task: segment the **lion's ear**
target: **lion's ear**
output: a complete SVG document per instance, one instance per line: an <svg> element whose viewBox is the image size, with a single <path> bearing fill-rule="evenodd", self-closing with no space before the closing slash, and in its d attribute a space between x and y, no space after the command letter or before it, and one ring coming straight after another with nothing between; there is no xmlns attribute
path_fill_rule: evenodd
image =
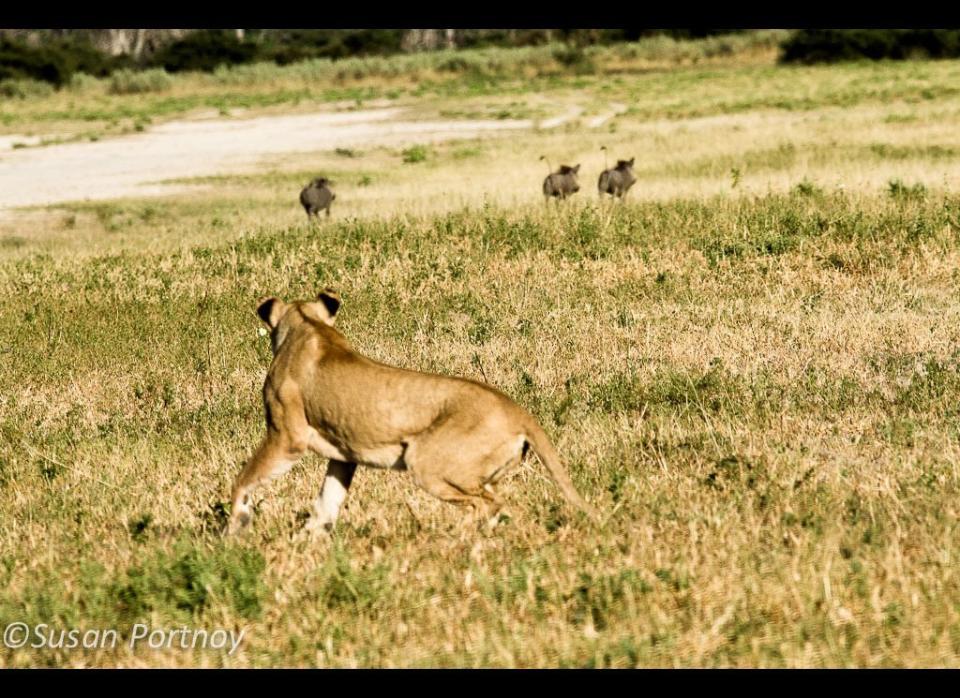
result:
<svg viewBox="0 0 960 698"><path fill-rule="evenodd" d="M288 308L287 304L275 297L268 297L260 300L257 307L257 313L261 320L272 329L274 329Z"/></svg>
<svg viewBox="0 0 960 698"><path fill-rule="evenodd" d="M341 300L338 291L328 287L318 295L318 300L323 303L324 306L331 319L335 317L341 304Z"/></svg>

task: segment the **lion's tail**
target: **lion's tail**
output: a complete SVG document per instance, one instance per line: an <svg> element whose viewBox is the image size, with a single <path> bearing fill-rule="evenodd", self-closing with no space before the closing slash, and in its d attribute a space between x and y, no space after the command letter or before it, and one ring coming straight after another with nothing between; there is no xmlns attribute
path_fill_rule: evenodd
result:
<svg viewBox="0 0 960 698"><path fill-rule="evenodd" d="M558 453L543 430L532 416L528 418L525 433L526 439L545 466L567 500L590 517L595 523L600 524L601 520L598 512L585 501L576 490L566 470L563 466Z"/></svg>

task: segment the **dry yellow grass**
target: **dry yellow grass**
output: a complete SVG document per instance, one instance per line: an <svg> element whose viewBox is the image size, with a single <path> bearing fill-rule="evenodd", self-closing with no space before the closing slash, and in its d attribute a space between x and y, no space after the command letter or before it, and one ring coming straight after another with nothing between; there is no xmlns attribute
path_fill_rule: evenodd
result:
<svg viewBox="0 0 960 698"><path fill-rule="evenodd" d="M946 86L956 62L901 65L663 73L645 83L686 102L683 114L649 116L658 98L630 100L631 84L562 85L528 99L601 111L608 100L633 108L598 130L579 124L529 135L433 146L425 161L405 165L399 152L315 153L268 163L261 174L229 176L166 199L55 207L0 221L0 364L0 626L20 621L59 628L246 628L238 652L132 649L0 649L2 666L957 666L960 643L957 517L960 338L957 100ZM563 506L539 464L531 460L504 488L513 515L493 536L459 540L460 512L421 494L403 474L359 471L334 542L313 545L296 540L299 518L321 486L324 465L314 457L265 490L251 538L224 544L216 534L232 478L261 433L259 390L270 353L252 308L262 294L300 298L330 283L344 294L341 328L363 353L394 364L488 379L534 412L557 444L581 493L612 516L608 529L596 531ZM594 188L603 146L637 157L638 180L625 206L598 205ZM583 191L564 207L545 207L539 194L544 152L556 162L584 162ZM310 228L296 202L298 187L318 169L340 182L334 221ZM745 84L755 84L754 107L732 108ZM458 109L473 111L484 98L461 97ZM768 91L786 104L817 98L800 108L770 104ZM423 114L452 105L426 100Z"/></svg>

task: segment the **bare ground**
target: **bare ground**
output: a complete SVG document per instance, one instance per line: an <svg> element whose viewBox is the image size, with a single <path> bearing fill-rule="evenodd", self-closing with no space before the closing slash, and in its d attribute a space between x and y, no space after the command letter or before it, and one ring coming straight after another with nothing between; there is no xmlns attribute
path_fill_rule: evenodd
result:
<svg viewBox="0 0 960 698"><path fill-rule="evenodd" d="M74 143L7 151L0 155L0 212L17 207L65 202L172 193L177 187L161 181L245 170L256 166L259 159L270 155L328 150L354 146L393 146L411 142L435 142L459 138L472 138L482 133L530 129L536 124L530 120L404 120L402 108L381 108L347 112L332 112L234 119L180 120L156 126L143 133L94 142ZM577 114L572 112L540 124L545 127L557 126Z"/></svg>

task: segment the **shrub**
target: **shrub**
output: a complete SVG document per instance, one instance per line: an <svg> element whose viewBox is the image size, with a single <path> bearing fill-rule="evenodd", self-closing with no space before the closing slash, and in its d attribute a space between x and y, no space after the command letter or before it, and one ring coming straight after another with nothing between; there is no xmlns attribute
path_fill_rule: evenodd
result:
<svg viewBox="0 0 960 698"><path fill-rule="evenodd" d="M895 179L888 182L888 193L891 198L902 201L907 200L921 200L925 198L927 191L924 183L917 183L912 186L905 185L900 179Z"/></svg>
<svg viewBox="0 0 960 698"><path fill-rule="evenodd" d="M72 75L68 85L69 89L73 91L82 92L90 91L100 85L100 81L95 77L83 72L77 72Z"/></svg>
<svg viewBox="0 0 960 698"><path fill-rule="evenodd" d="M259 614L266 589L262 580L265 562L260 552L238 548L224 548L213 551L196 547L185 540L180 540L171 553L160 552L130 568L114 584L111 593L122 616L131 620L148 617L152 614L161 614L168 617L191 618L201 614L215 602L225 602L244 618L256 618Z"/></svg>
<svg viewBox="0 0 960 698"><path fill-rule="evenodd" d="M257 45L250 42L242 42L234 35L224 30L201 30L189 34L184 38L169 44L156 53L149 62L150 65L164 68L167 72L200 71L211 72L223 64L239 64L251 62L257 58Z"/></svg>
<svg viewBox="0 0 960 698"><path fill-rule="evenodd" d="M320 29L297 29L295 30L272 30L264 33L263 40L259 50L261 59L273 60L277 64L284 65L308 59L325 58L337 59L353 56L380 56L400 52L403 30L392 29L344 30Z"/></svg>
<svg viewBox="0 0 960 698"><path fill-rule="evenodd" d="M49 83L29 78L23 79L8 79L0 80L0 95L7 97L19 98L23 99L33 97L46 97L53 93L54 89Z"/></svg>
<svg viewBox="0 0 960 698"><path fill-rule="evenodd" d="M823 194L823 190L813 182L807 179L806 178L794 187L794 191L798 194L806 197L817 196Z"/></svg>
<svg viewBox="0 0 960 698"><path fill-rule="evenodd" d="M578 46L572 46L555 50L553 54L556 61L565 67L574 69L577 72L592 72L595 67L584 49Z"/></svg>
<svg viewBox="0 0 960 698"><path fill-rule="evenodd" d="M960 30L950 29L866 29L846 30L799 30L781 44L781 61L787 63L795 62L808 64L868 59L873 60L889 59L900 60L915 58L948 58L960 56Z"/></svg>
<svg viewBox="0 0 960 698"><path fill-rule="evenodd" d="M135 71L124 69L114 73L110 78L109 90L110 94L134 94L165 91L173 84L169 75L162 69L153 69L142 71Z"/></svg>
<svg viewBox="0 0 960 698"><path fill-rule="evenodd" d="M406 163L418 163L426 160L428 155L427 147L420 145L416 145L407 149L402 152L403 162Z"/></svg>
<svg viewBox="0 0 960 698"><path fill-rule="evenodd" d="M80 71L91 75L106 76L116 63L115 59L99 51L87 41L76 38L52 39L35 48L21 41L0 38L0 80L9 79L30 79L43 81L58 86L67 84L73 74Z"/></svg>

